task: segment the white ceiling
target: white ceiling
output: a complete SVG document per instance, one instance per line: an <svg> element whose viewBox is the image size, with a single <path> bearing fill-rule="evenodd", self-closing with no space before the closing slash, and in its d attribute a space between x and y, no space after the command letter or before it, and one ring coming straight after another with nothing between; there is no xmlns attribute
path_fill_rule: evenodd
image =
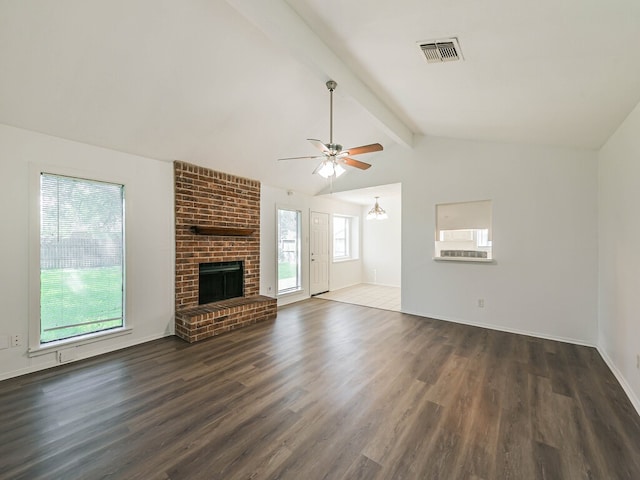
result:
<svg viewBox="0 0 640 480"><path fill-rule="evenodd" d="M365 3L354 0L85 0L0 0L0 122L61 137L164 160L178 159L257 179L270 185L310 193L320 192L326 182L312 174L315 161L277 162L276 158L315 153L305 138L328 140L328 95L324 82L331 77L336 80L334 140L348 147L380 141L387 148L395 143L410 144L412 134L555 145L589 149L599 148L640 100L640 3L636 0L513 0L438 2L431 0L371 0ZM458 36L465 59L464 63L426 64L416 41ZM358 157L373 164L386 161L385 151Z"/></svg>

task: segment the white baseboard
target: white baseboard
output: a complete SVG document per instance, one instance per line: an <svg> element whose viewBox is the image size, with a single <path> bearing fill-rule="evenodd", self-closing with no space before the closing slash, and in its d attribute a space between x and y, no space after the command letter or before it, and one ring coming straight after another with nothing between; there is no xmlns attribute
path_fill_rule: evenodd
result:
<svg viewBox="0 0 640 480"><path fill-rule="evenodd" d="M386 287L401 288L401 286L399 285L388 284L384 283L368 282L362 282L362 284L368 285L381 286Z"/></svg>
<svg viewBox="0 0 640 480"><path fill-rule="evenodd" d="M523 335L532 337L573 344L590 347L597 347L594 343L579 339L575 339L570 337L555 336L537 332L520 329L506 327L499 325L491 324L480 322L472 322L456 318L438 317L421 314L406 312L402 312L418 316L455 323L478 327L498 331Z"/></svg>
<svg viewBox="0 0 640 480"><path fill-rule="evenodd" d="M630 401L639 415L640 415L640 401L628 383L625 378L615 364L607 354L605 350L600 348L600 346L596 346L597 350L622 387Z"/></svg>
<svg viewBox="0 0 640 480"><path fill-rule="evenodd" d="M173 335L171 332L163 332L165 333L152 335L146 337L140 338L109 348L99 348L91 350L87 350L78 348L78 356L70 363L108 353L144 343ZM0 381L52 368L63 364L56 362L55 349L50 355L52 359L50 362L44 362L29 366L16 370L0 373Z"/></svg>

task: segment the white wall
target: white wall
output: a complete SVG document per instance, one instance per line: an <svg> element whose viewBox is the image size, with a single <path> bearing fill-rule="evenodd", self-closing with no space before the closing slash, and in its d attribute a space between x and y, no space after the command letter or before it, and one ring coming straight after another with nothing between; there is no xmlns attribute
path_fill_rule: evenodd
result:
<svg viewBox="0 0 640 480"><path fill-rule="evenodd" d="M363 225L362 230L362 257L363 267L362 276L363 282L367 283L401 287L401 261L402 257L401 232L402 219L401 196L393 197L383 197L379 199L380 206L387 212L388 218L384 220L366 220L366 214L373 207L373 203L362 208Z"/></svg>
<svg viewBox="0 0 640 480"><path fill-rule="evenodd" d="M278 304L283 305L304 299L309 297L309 212L313 211L331 214L341 214L355 216L360 216L360 206L323 197L314 197L291 190L291 194L282 189L262 184L261 189L261 257L260 294L269 296L276 297L277 289L277 274L276 267L277 263L276 246L276 208L281 207L296 209L302 212L302 267L303 289L299 292L278 297ZM330 280L329 289L333 290L360 283L361 279L362 260L360 259L335 263L330 260L329 275Z"/></svg>
<svg viewBox="0 0 640 480"><path fill-rule="evenodd" d="M131 334L78 347L77 354L81 358L114 350L168 335L173 334L174 292L174 256L173 175L172 164L69 141L7 126L0 125L0 157L2 161L3 187L0 191L0 206L2 250L2 268L0 274L2 313L0 317L0 335L23 334L25 346L0 350L0 379L7 378L56 365L55 352L29 359L27 352L29 320L29 268L38 268L29 258L30 229L30 204L37 204L37 192L29 189L31 164L44 165L75 172L85 177L118 179L125 184L126 194L127 324L134 328Z"/></svg>
<svg viewBox="0 0 640 480"><path fill-rule="evenodd" d="M408 313L594 345L597 337L597 157L595 152L561 148L469 141L420 136L411 150L398 147L387 148L368 175L344 177L344 181L334 184L334 189L348 190L392 182L402 182L402 310ZM434 254L435 204L475 200L493 200L493 252L496 264L437 262L431 260ZM479 308L476 301L484 298L485 308Z"/></svg>
<svg viewBox="0 0 640 480"><path fill-rule="evenodd" d="M638 299L640 287L640 217L638 210L640 204L640 103L599 152L599 349L634 403L640 413L640 371L637 367L637 357L640 353L640 317Z"/></svg>
<svg viewBox="0 0 640 480"><path fill-rule="evenodd" d="M377 158L375 167L359 175L346 175L333 185L335 191L402 182L402 307L405 312L595 345L597 338L597 192L598 184L597 155L591 151L430 138L417 138L415 149L390 148ZM26 340L28 322L29 162L69 168L99 176L116 175L127 185L127 311L133 334L80 348L81 357L121 348L172 333L174 282L173 181L171 164L0 125L0 148L4 182L1 192L3 267L1 271L3 312L0 321L0 335L22 334ZM601 153L601 234L611 231L617 235L605 236L601 252L601 345L638 393L637 373L633 369L633 339L639 338L633 319L632 292L637 291L638 256L633 248L640 226L633 212L638 188L637 143L632 134L640 122L637 109ZM492 199L495 265L433 262L434 208L436 203ZM361 207L329 199L311 197L263 185L261 203L261 294L273 295L276 287L275 205L279 204L303 210L305 289L300 295L282 299L281 303L308 297L308 211L361 215ZM0 379L55 365L54 355L27 358L26 348L0 349ZM331 264L331 290L362 281L363 261ZM477 298L485 299L485 308L477 308Z"/></svg>

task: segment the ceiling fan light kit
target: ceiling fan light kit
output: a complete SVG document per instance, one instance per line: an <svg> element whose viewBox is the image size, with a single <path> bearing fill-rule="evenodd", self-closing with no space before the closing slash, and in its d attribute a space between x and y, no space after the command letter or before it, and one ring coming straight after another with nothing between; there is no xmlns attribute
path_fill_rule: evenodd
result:
<svg viewBox="0 0 640 480"><path fill-rule="evenodd" d="M336 162L328 160L324 160L321 164L317 172L321 176L326 179L331 178L337 178L347 171L340 165Z"/></svg>
<svg viewBox="0 0 640 480"><path fill-rule="evenodd" d="M345 166L353 167L363 170L370 168L370 164L350 158L350 156L379 151L383 150L382 144L377 143L346 149L341 145L333 142L333 93L338 84L334 80L329 80L325 83L330 93L330 129L329 142L325 144L319 140L315 139L307 139L312 145L322 152L321 155L281 158L280 160L312 159L325 157L313 172L318 174L324 178L332 180L346 172Z"/></svg>

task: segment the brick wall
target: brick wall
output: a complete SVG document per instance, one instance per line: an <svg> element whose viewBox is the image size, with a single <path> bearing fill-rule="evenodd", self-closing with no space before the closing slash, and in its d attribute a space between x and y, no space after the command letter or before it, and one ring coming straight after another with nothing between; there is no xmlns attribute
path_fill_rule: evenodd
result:
<svg viewBox="0 0 640 480"><path fill-rule="evenodd" d="M260 182L223 173L176 160L174 164L175 190L176 253L176 311L198 305L198 265L203 262L244 261L244 296L254 296L259 294L260 263ZM190 229L194 226L204 226L250 228L255 230L248 236L195 235Z"/></svg>

